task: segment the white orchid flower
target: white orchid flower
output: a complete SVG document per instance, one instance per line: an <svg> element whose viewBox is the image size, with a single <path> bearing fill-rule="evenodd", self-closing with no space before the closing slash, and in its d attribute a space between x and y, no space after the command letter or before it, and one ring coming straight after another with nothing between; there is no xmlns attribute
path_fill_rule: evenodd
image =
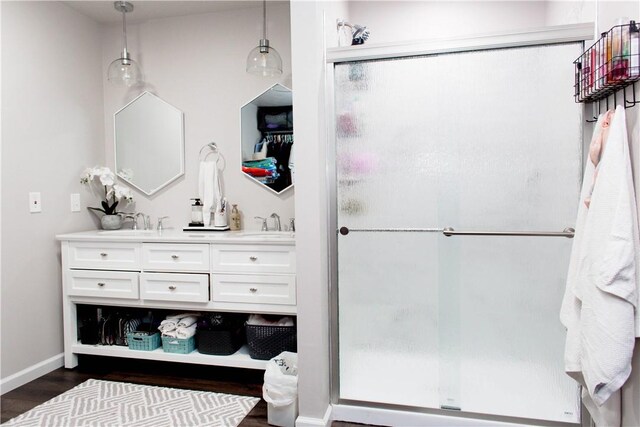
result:
<svg viewBox="0 0 640 427"><path fill-rule="evenodd" d="M124 199L128 202L134 201L133 200L131 190L127 187L118 184L114 184L113 189L116 199Z"/></svg>
<svg viewBox="0 0 640 427"><path fill-rule="evenodd" d="M105 186L113 186L115 182L115 175L107 168L103 168L99 177L101 184Z"/></svg>
<svg viewBox="0 0 640 427"><path fill-rule="evenodd" d="M103 197L102 208L90 208L90 209L99 211L109 215L115 214L118 200L124 199L128 204L134 200L130 188L116 184L116 175L107 167L103 167L97 166L92 168L88 168L83 171L80 182L87 185L94 194L103 193ZM97 193L95 189L99 189Z"/></svg>

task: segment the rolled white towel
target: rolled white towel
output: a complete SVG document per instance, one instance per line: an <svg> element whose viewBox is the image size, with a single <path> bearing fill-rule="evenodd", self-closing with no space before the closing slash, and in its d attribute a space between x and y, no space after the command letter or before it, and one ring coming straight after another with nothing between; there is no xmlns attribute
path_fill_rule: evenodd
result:
<svg viewBox="0 0 640 427"><path fill-rule="evenodd" d="M158 329L163 332L176 330L177 326L177 322L176 320L172 320L166 319L168 320L163 320L158 328Z"/></svg>
<svg viewBox="0 0 640 427"><path fill-rule="evenodd" d="M196 329L197 325L195 323L190 326L186 327L178 327L175 332L177 338L184 339L190 338L196 334Z"/></svg>
<svg viewBox="0 0 640 427"><path fill-rule="evenodd" d="M172 330L174 331L170 331L162 332L162 335L165 336L173 338L178 338L177 330Z"/></svg>
<svg viewBox="0 0 640 427"><path fill-rule="evenodd" d="M195 316L190 316L183 318L177 323L177 327L189 327L197 322L197 317Z"/></svg>

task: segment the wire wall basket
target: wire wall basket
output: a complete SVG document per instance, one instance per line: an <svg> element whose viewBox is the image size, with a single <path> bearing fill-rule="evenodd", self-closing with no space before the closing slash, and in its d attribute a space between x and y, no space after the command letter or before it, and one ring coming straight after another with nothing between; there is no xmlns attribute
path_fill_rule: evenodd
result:
<svg viewBox="0 0 640 427"><path fill-rule="evenodd" d="M575 101L579 103L588 103L598 101L634 83L640 79L640 26L633 20L628 24L618 25L603 33L599 39L574 61L575 76L574 93ZM627 101L626 91L624 92L625 102L625 107L630 107L636 104L635 93L634 89L632 101Z"/></svg>

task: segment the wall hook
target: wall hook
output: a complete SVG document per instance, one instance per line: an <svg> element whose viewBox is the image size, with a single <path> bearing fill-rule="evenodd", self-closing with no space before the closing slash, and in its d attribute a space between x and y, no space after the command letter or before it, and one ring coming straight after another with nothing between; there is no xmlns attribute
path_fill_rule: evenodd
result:
<svg viewBox="0 0 640 427"><path fill-rule="evenodd" d="M632 85L632 93L633 97L631 102L627 100L627 95L626 88L627 87L623 88L624 100L624 105L625 109L634 107L638 102L636 99L636 90L635 81Z"/></svg>
<svg viewBox="0 0 640 427"><path fill-rule="evenodd" d="M593 109L593 119L587 119L586 122L591 123L597 122L598 118L599 117L601 108L600 107L600 101L597 101L597 103L592 103ZM596 112L597 109L597 114Z"/></svg>

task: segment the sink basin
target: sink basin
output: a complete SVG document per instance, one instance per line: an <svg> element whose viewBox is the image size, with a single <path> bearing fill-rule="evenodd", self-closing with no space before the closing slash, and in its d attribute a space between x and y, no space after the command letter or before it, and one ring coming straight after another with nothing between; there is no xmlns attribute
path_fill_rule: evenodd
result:
<svg viewBox="0 0 640 427"><path fill-rule="evenodd" d="M149 236L158 234L157 230L141 230L123 229L118 230L102 230L98 231L98 234L102 234L132 236Z"/></svg>
<svg viewBox="0 0 640 427"><path fill-rule="evenodd" d="M291 238L295 237L295 233L287 231L280 232L276 231L266 231L264 232L246 232L238 233L237 236L256 238Z"/></svg>

